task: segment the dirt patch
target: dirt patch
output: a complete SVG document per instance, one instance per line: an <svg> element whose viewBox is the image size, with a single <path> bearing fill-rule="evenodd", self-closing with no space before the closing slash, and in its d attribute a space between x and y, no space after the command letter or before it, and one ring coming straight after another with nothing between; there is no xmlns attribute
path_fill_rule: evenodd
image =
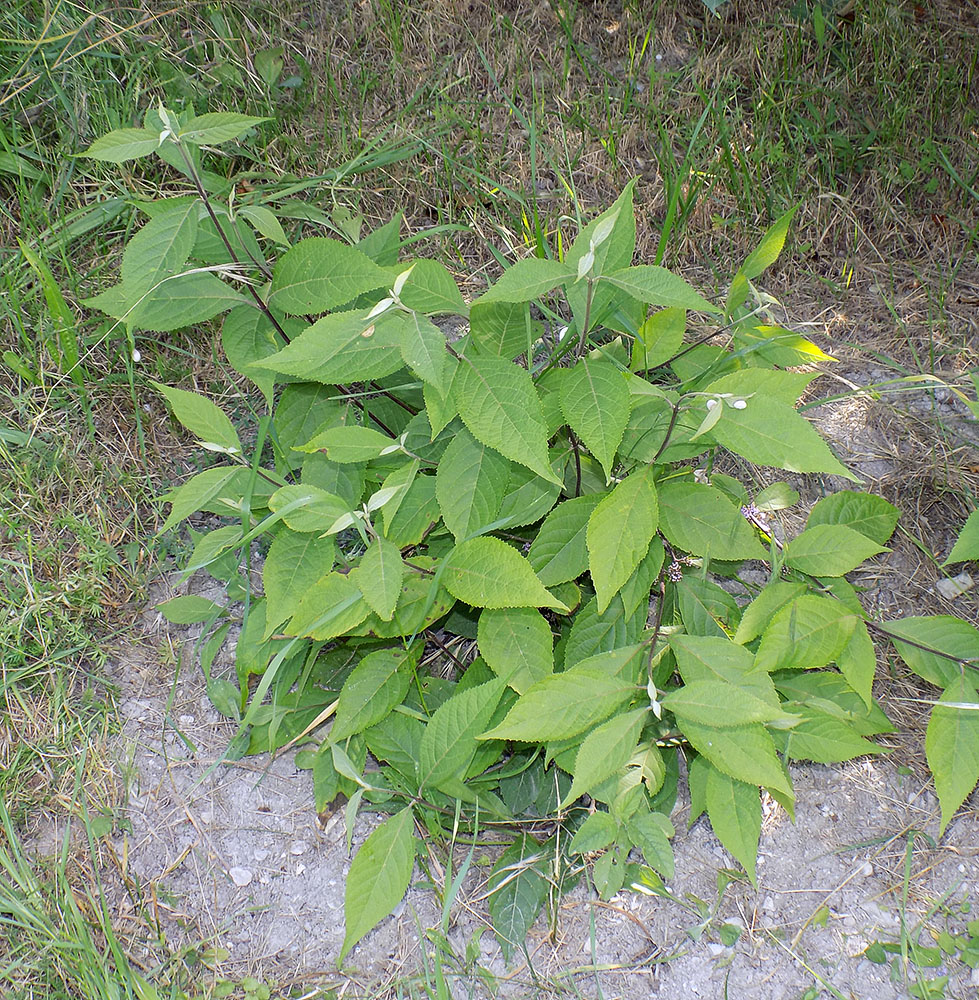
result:
<svg viewBox="0 0 979 1000"><path fill-rule="evenodd" d="M675 810L677 876L669 886L673 900L626 891L603 904L582 883L560 902L552 941L543 917L528 937L527 952L507 967L489 927L484 886L492 851L478 856L454 909L447 936L457 956L472 955L472 968L455 976L454 996L492 996L476 965L489 974L496 995L519 997L541 985L575 987L584 995L667 998L734 996L769 1000L801 996L820 976L846 995L886 1000L903 996L904 985L862 954L873 941L900 941L905 856L911 853L906 918L909 934L927 914L920 943L933 945L929 930L965 931L961 903L979 898L979 795L950 826L939 846L911 832L937 837L938 807L931 790L884 759L836 767L793 767L798 803L795 825L774 803L768 803L759 856L759 889L736 879L718 896L718 870L736 868L703 819L686 831L687 802ZM264 977L278 983L325 978L343 982L334 965L342 941L344 879L350 861L342 812L321 823L314 811L310 773L296 769L293 754L220 763L234 728L211 708L198 673L187 669L171 692L162 670L136 669L121 660L116 665L123 730L117 752L128 782L130 831L114 842L172 946L209 942L228 953L221 972ZM431 947L425 931L439 926L441 907L434 893L414 888L400 907L359 945L348 958L349 995L379 994L398 977L417 973ZM947 969L927 969L927 975L950 974L948 997L972 996L979 977L954 960ZM355 850L379 820L363 813L352 827Z"/></svg>

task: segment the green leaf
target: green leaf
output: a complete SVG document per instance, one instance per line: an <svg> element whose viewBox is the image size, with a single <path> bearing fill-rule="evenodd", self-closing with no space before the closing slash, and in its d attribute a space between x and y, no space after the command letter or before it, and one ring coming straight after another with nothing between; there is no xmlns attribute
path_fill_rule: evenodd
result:
<svg viewBox="0 0 979 1000"><path fill-rule="evenodd" d="M638 693L635 685L600 669L579 666L574 669L547 677L533 685L518 700L501 723L478 738L483 739L510 739L536 743L570 738L601 722Z"/></svg>
<svg viewBox="0 0 979 1000"><path fill-rule="evenodd" d="M364 656L346 679L341 689L334 723L330 733L330 742L337 743L378 723L403 701L411 681L413 668L418 658L417 653L409 654L397 649L381 649Z"/></svg>
<svg viewBox="0 0 979 1000"><path fill-rule="evenodd" d="M800 373L764 368L746 368L723 376L706 386L704 391L709 393L728 394L744 397L759 396L770 397L794 408L799 399L813 380L818 377L819 372Z"/></svg>
<svg viewBox="0 0 979 1000"><path fill-rule="evenodd" d="M648 608L651 591L661 570L665 555L665 550L661 540L654 537L647 552L635 570L619 592L626 617L632 617L642 605Z"/></svg>
<svg viewBox="0 0 979 1000"><path fill-rule="evenodd" d="M409 317L397 310L390 310L370 321L366 320L364 310L356 309L331 314L317 321L277 354L260 362L256 362L256 366L299 378L333 385L382 378L402 368L404 363L400 351L401 334Z"/></svg>
<svg viewBox="0 0 979 1000"><path fill-rule="evenodd" d="M721 772L746 783L766 787L792 797L793 793L791 783L776 755L772 737L761 724L722 729L698 724L687 718L678 720L679 727L694 748Z"/></svg>
<svg viewBox="0 0 979 1000"><path fill-rule="evenodd" d="M353 464L367 462L382 455L386 452L399 450L398 442L386 435L374 429L357 425L346 425L328 428L317 434L307 442L293 448L304 453L323 451L329 460L341 464Z"/></svg>
<svg viewBox="0 0 979 1000"><path fill-rule="evenodd" d="M167 386L151 380L152 384L164 395L171 407L175 417L182 425L199 439L198 443L207 450L233 455L241 453L241 444L237 434L230 420L218 406L205 397L195 393Z"/></svg>
<svg viewBox="0 0 979 1000"><path fill-rule="evenodd" d="M952 680L933 709L927 728L925 746L928 763L934 777L942 813L939 835L943 833L954 814L979 781L979 696L973 683L965 677L959 676Z"/></svg>
<svg viewBox="0 0 979 1000"><path fill-rule="evenodd" d="M788 732L785 751L787 758L794 760L805 760L821 763L831 763L848 760L863 755L881 753L881 748L862 737L847 723L835 716L807 705L798 724Z"/></svg>
<svg viewBox="0 0 979 1000"><path fill-rule="evenodd" d="M765 559L767 554L750 526L724 494L716 488L696 483L667 481L658 486L660 522L661 530L668 540L681 550L697 555L724 560Z"/></svg>
<svg viewBox="0 0 979 1000"><path fill-rule="evenodd" d="M570 667L596 654L620 649L636 642L646 623L648 609L639 606L633 618L626 618L621 600L617 595L603 614L597 611L597 599L590 600L575 615L565 649L565 666Z"/></svg>
<svg viewBox="0 0 979 1000"><path fill-rule="evenodd" d="M233 112L210 112L193 117L180 129L179 139L197 145L217 145L242 136L257 124L272 119L249 116Z"/></svg>
<svg viewBox="0 0 979 1000"><path fill-rule="evenodd" d="M397 906L408 888L414 863L415 845L412 810L410 806L386 820L368 837L351 864L345 887L345 936L338 960L338 966L351 948Z"/></svg>
<svg viewBox="0 0 979 1000"><path fill-rule="evenodd" d="M960 663L968 662L971 667L979 667L979 629L963 620L949 614L936 616L910 617L888 622L886 630L899 654L911 670L930 683L949 688L962 673ZM978 676L971 672L970 683L974 683Z"/></svg>
<svg viewBox="0 0 979 1000"><path fill-rule="evenodd" d="M775 580L768 584L744 610L734 638L735 643L746 644L759 636L771 622L774 615L790 602L806 593L806 584Z"/></svg>
<svg viewBox="0 0 979 1000"><path fill-rule="evenodd" d="M623 372L611 362L586 358L580 360L562 379L560 385L561 406L568 423L584 444L603 466L607 482L610 478L614 458L630 416L630 393Z"/></svg>
<svg viewBox="0 0 979 1000"><path fill-rule="evenodd" d="M851 689L857 693L869 709L873 705L871 692L876 669L877 659L875 647L866 624L858 619L852 635L836 659L837 665Z"/></svg>
<svg viewBox="0 0 979 1000"><path fill-rule="evenodd" d="M750 320L737 323L734 328L733 346L738 353L769 364L785 367L800 365L809 365L820 362L833 362L837 359L827 354L813 342L792 331L778 326L756 325ZM747 285L741 281L741 291L747 291Z"/></svg>
<svg viewBox="0 0 979 1000"><path fill-rule="evenodd" d="M642 853L646 863L657 871L666 879L672 879L675 873L675 865L673 853L669 838L674 835L675 829L667 817L659 812L646 812L629 818L626 823L626 829L632 842Z"/></svg>
<svg viewBox="0 0 979 1000"><path fill-rule="evenodd" d="M741 410L725 404L723 415L712 431L714 438L725 448L759 465L770 466L801 473L824 473L837 475L853 480L857 478L838 461L813 426L791 406L773 397L754 395Z"/></svg>
<svg viewBox="0 0 979 1000"><path fill-rule="evenodd" d="M451 779L459 779L465 774L479 745L475 740L492 719L505 687L503 680L495 679L454 694L437 709L425 728L419 751L418 766L419 790L430 787L440 788Z"/></svg>
<svg viewBox="0 0 979 1000"><path fill-rule="evenodd" d="M630 578L646 554L659 522L657 495L650 468L642 467L621 482L596 506L589 519L586 534L590 573L596 590L597 608L600 614L606 610L612 598Z"/></svg>
<svg viewBox="0 0 979 1000"><path fill-rule="evenodd" d="M509 481L510 462L495 450L475 440L465 429L461 429L447 447L439 463L436 475L436 493L443 520L458 543L477 533L496 521Z"/></svg>
<svg viewBox="0 0 979 1000"><path fill-rule="evenodd" d="M352 574L348 575L332 571L320 579L303 594L296 612L287 627L283 629L285 634L304 636L324 641L349 632L365 620L370 610L361 593Z"/></svg>
<svg viewBox="0 0 979 1000"><path fill-rule="evenodd" d="M481 536L467 540L457 545L444 567L443 584L447 591L455 597L475 607L488 608L549 607L564 611L569 609L547 591L536 576L527 560L505 542L494 537Z"/></svg>
<svg viewBox="0 0 979 1000"><path fill-rule="evenodd" d="M548 895L549 883L541 872L546 870L547 854L533 838L526 834L518 833L515 840L503 853L492 869L487 885L489 894L488 906L492 920L494 932L502 948L505 962L509 963L513 951L522 947Z"/></svg>
<svg viewBox="0 0 979 1000"><path fill-rule="evenodd" d="M727 298L726 309L728 314L743 303L748 293L748 282L754 279L776 261L784 245L790 223L799 206L797 205L780 217L766 232L757 246L748 256L735 276Z"/></svg>
<svg viewBox="0 0 979 1000"><path fill-rule="evenodd" d="M159 135L142 128L127 128L110 132L98 138L80 155L105 162L121 163L144 156L156 151L160 145Z"/></svg>
<svg viewBox="0 0 979 1000"><path fill-rule="evenodd" d="M778 710L779 700L770 675L756 666L754 656L748 650L727 638L678 633L670 636L669 642L677 661L677 668L684 682L689 685L695 682L719 682L737 686Z"/></svg>
<svg viewBox="0 0 979 1000"><path fill-rule="evenodd" d="M516 262L504 272L496 283L472 303L473 307L495 302L520 303L527 302L538 298L554 288L576 278L576 271L561 262L549 259L530 257Z"/></svg>
<svg viewBox="0 0 979 1000"><path fill-rule="evenodd" d="M640 326L632 348L631 367L636 371L645 371L659 367L669 360L680 350L686 328L686 309L669 307L651 314Z"/></svg>
<svg viewBox="0 0 979 1000"><path fill-rule="evenodd" d="M618 824L608 812L598 811L589 814L576 832L567 848L568 854L586 854L606 848L616 839L618 832Z"/></svg>
<svg viewBox="0 0 979 1000"><path fill-rule="evenodd" d="M252 306L242 305L231 310L223 320L221 338L225 357L233 369L253 381L262 392L270 409L275 378L271 372L253 367L253 363L261 361L275 354L284 346L278 333L269 318L259 309ZM299 335L304 327L299 321L279 317L278 321L291 339Z"/></svg>
<svg viewBox="0 0 979 1000"><path fill-rule="evenodd" d="M849 640L856 626L857 616L835 599L807 594L792 601L779 611L764 632L756 656L756 665L769 672L779 669L805 669L824 666L839 656Z"/></svg>
<svg viewBox="0 0 979 1000"><path fill-rule="evenodd" d="M352 301L360 295L388 284L389 272L376 264L359 249L327 237L312 237L300 241L278 259L274 269L269 304L287 314L302 315L335 309Z"/></svg>
<svg viewBox="0 0 979 1000"><path fill-rule="evenodd" d="M603 276L599 279L625 292L642 303L712 313L721 313L721 309L708 301L686 282L666 269L656 265L640 265L635 267L629 267Z"/></svg>
<svg viewBox="0 0 979 1000"><path fill-rule="evenodd" d="M707 772L705 792L706 807L713 831L723 845L743 866L753 884L757 887L756 864L762 819L760 799L757 786L734 778L711 766Z"/></svg>
<svg viewBox="0 0 979 1000"><path fill-rule="evenodd" d="M530 548L528 558L533 568L545 586L552 586L575 579L588 569L588 556L586 542L587 528L591 514L602 499L602 495L594 494L566 500L548 514Z"/></svg>
<svg viewBox="0 0 979 1000"><path fill-rule="evenodd" d="M192 477L180 486L158 498L160 502L168 502L172 505L168 516L157 535L169 530L189 515L205 508L214 498L226 493L235 499L240 498L242 485L239 481L245 473L240 467L220 466L203 471Z"/></svg>
<svg viewBox="0 0 979 1000"><path fill-rule="evenodd" d="M888 550L865 535L843 525L833 524L818 524L804 530L784 547L785 562L789 567L813 576L841 576L857 567L869 557Z"/></svg>
<svg viewBox="0 0 979 1000"><path fill-rule="evenodd" d="M556 482L563 474L568 455L557 455L551 465L555 480L546 480L522 465L511 463L509 480L496 522L498 529L511 529L536 523L549 512L557 500L562 490L561 484Z"/></svg>
<svg viewBox="0 0 979 1000"><path fill-rule="evenodd" d="M849 491L841 491L816 501L806 523L808 528L820 525L843 525L882 545L891 537L900 516L900 510L881 498L868 493Z"/></svg>
<svg viewBox="0 0 979 1000"><path fill-rule="evenodd" d="M400 596L405 569L399 548L383 536L375 538L363 556L359 565L358 579L364 598L381 620L391 621Z"/></svg>
<svg viewBox="0 0 979 1000"><path fill-rule="evenodd" d="M525 466L546 480L561 485L551 468L548 456L546 428L540 401L528 371L504 359L476 357L463 362L457 371L453 385L453 393L460 417L474 438L512 460Z"/></svg>
<svg viewBox="0 0 979 1000"><path fill-rule="evenodd" d="M419 378L444 392L446 385L445 374L449 356L446 350L445 336L439 328L424 316L417 313L411 313L403 326L400 347L403 360Z"/></svg>
<svg viewBox="0 0 979 1000"><path fill-rule="evenodd" d="M970 514L962 528L950 553L943 566L966 561L979 560L979 510L975 510Z"/></svg>
<svg viewBox="0 0 979 1000"><path fill-rule="evenodd" d="M565 809L580 797L623 769L633 755L643 723L650 711L644 707L617 716L595 727L583 740L577 754L573 772L574 779L570 789L560 804L559 809Z"/></svg>
<svg viewBox="0 0 979 1000"><path fill-rule="evenodd" d="M691 720L702 725L723 728L737 727L760 723L791 721L791 717L782 712L779 705L760 697L745 686L739 686L717 678L688 682L681 688L661 699L661 704L682 720Z"/></svg>
<svg viewBox="0 0 979 1000"><path fill-rule="evenodd" d="M178 203L169 210L154 217L133 236L123 252L121 268L122 284L136 297L148 291L165 279L173 277L181 272L194 247L200 202Z"/></svg>
<svg viewBox="0 0 979 1000"><path fill-rule="evenodd" d="M480 352L508 359L527 352L541 334L541 325L530 317L529 304L501 302L480 303L477 299L470 311L470 328L472 340Z"/></svg>
<svg viewBox="0 0 979 1000"><path fill-rule="evenodd" d="M682 622L686 631L694 635L727 638L729 631L737 626L739 615L739 607L733 597L717 584L692 574L685 574L676 585L676 595Z"/></svg>
<svg viewBox="0 0 979 1000"><path fill-rule="evenodd" d="M204 622L225 611L224 607L202 596L196 595L182 595L163 602L157 605L157 609L161 612L168 622L175 624L188 624Z"/></svg>
<svg viewBox="0 0 979 1000"><path fill-rule="evenodd" d="M410 263L411 271L400 292L401 303L408 308L424 315L443 314L453 314L465 316L468 311L458 287L455 281L444 265L436 261L427 259L418 259Z"/></svg>
<svg viewBox="0 0 979 1000"><path fill-rule="evenodd" d="M508 609L484 609L479 617L477 639L480 654L497 676L520 694L553 672L553 637L550 626L538 610L531 608L512 608Z"/></svg>
<svg viewBox="0 0 979 1000"><path fill-rule="evenodd" d="M277 513L288 507L289 511L283 515L283 519L289 528L297 532L328 532L342 515L349 513L349 507L340 497L326 492L312 485L303 484L283 486L274 492L269 499L269 506L272 511Z"/></svg>
<svg viewBox="0 0 979 1000"><path fill-rule="evenodd" d="M440 513L436 497L436 477L428 475L417 475L411 482L397 507L390 513L388 506L380 508L384 525L384 534L400 548L418 544L429 529L438 521Z"/></svg>
<svg viewBox="0 0 979 1000"><path fill-rule="evenodd" d="M262 570L264 591L266 598L266 636L295 613L305 592L333 568L335 549L333 538L319 538L315 534L283 531L276 536L270 547Z"/></svg>
<svg viewBox="0 0 979 1000"><path fill-rule="evenodd" d="M236 216L245 218L259 234L272 241L281 245L290 246L290 242L284 231L280 222L273 212L261 205L245 205L237 208Z"/></svg>

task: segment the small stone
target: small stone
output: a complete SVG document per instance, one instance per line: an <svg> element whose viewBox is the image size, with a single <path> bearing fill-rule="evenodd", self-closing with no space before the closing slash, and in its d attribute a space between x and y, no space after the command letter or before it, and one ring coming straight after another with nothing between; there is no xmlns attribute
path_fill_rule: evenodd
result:
<svg viewBox="0 0 979 1000"><path fill-rule="evenodd" d="M206 825L212 823L214 817L212 811L203 811L199 816L200 821Z"/></svg>
<svg viewBox="0 0 979 1000"><path fill-rule="evenodd" d="M270 855L270 852L266 849L260 848L253 851L253 857L255 861L260 862L266 861Z"/></svg>
<svg viewBox="0 0 979 1000"><path fill-rule="evenodd" d="M763 911L772 912L775 910L776 906L775 902L772 896L768 895L764 899L761 907Z"/></svg>
<svg viewBox="0 0 979 1000"><path fill-rule="evenodd" d="M179 723L185 726L193 724L196 718L192 715L180 715L179 718Z"/></svg>
<svg viewBox="0 0 979 1000"><path fill-rule="evenodd" d="M306 852L308 848L308 844L303 841L294 841L290 847L290 853L295 856L301 855Z"/></svg>
<svg viewBox="0 0 979 1000"><path fill-rule="evenodd" d="M235 885L239 887L245 887L251 883L253 876L252 872L248 869L236 866L231 868L228 873Z"/></svg>
<svg viewBox="0 0 979 1000"><path fill-rule="evenodd" d="M728 953L729 949L721 943L717 942L710 942L708 945L708 950L712 957L716 958Z"/></svg>
<svg viewBox="0 0 979 1000"><path fill-rule="evenodd" d="M970 985L973 986L979 987L979 967L972 970L970 977Z"/></svg>
<svg viewBox="0 0 979 1000"><path fill-rule="evenodd" d="M868 860L860 866L857 872L859 877L866 878L873 875L873 866Z"/></svg>

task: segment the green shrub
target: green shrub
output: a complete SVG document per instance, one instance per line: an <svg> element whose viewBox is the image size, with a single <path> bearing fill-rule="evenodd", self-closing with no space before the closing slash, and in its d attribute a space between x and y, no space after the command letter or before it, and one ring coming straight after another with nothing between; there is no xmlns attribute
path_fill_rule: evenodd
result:
<svg viewBox="0 0 979 1000"><path fill-rule="evenodd" d="M331 719L327 736L298 759L313 772L317 811L345 796L348 828L362 807L389 813L353 859L346 890L346 936L340 958L399 902L411 878L419 828L437 839L447 831L516 830L490 876L490 910L505 952L529 929L553 884L568 884L592 855L591 879L605 899L627 884L654 888L673 873L671 813L685 756L694 818L706 812L717 835L754 882L763 790L793 813L789 760L832 762L880 751L870 738L892 728L872 697L877 637L889 637L912 670L943 689L926 738L945 825L979 778L979 631L954 617L910 618L885 626L868 620L846 574L883 549L899 518L896 508L869 493L843 491L817 502L802 533L782 543L768 518L799 499L784 482L757 493L713 466L722 449L756 465L855 479L794 405L814 375L785 369L828 358L812 342L764 320L752 282L779 257L793 213L778 220L735 274L723 305L714 304L663 267L634 264L633 183L608 210L586 225L563 259L521 259L468 306L447 269L431 259L401 259L398 219L352 243L319 236L291 242L260 191L222 206L207 193L200 147L237 139L261 121L226 112L182 119L162 108L147 114L146 128L113 132L94 143L86 155L118 163L155 152L192 178L199 196L158 200L123 253L121 282L89 302L135 332L174 330L224 314L222 341L229 365L252 381L268 405L246 447L228 416L206 397L155 383L180 423L221 460L168 494L167 530L199 510L224 516L226 524L196 536L186 574L205 569L228 587L228 606L190 595L162 605L170 621L205 623L202 662L214 705L240 722L249 753L265 752L302 741ZM210 675L210 663L244 606L234 680ZM250 591L252 542L265 546L262 594ZM466 333L453 341L431 318L444 314L468 319Z"/></svg>

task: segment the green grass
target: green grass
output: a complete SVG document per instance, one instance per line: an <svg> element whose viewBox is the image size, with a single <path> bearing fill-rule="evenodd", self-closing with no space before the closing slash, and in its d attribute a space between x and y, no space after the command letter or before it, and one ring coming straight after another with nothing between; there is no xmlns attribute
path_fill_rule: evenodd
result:
<svg viewBox="0 0 979 1000"><path fill-rule="evenodd" d="M143 406L142 373L170 381L193 375L220 389L225 376L202 332L142 340L143 368L134 368L125 334L82 308L78 300L114 282L121 247L138 221L137 200L184 191L181 179L161 169L120 169L74 157L98 134L137 123L154 100L202 111L230 108L276 119L253 144L220 164L225 173L321 211L323 221L306 233L376 225L403 209L408 237L465 274L495 273L504 257L562 255L582 218L608 205L630 177L640 174L640 255L644 261L708 271L723 285L767 222L801 202L782 276L805 277L835 303L851 302L873 263L899 335L886 342L849 341L904 376L922 372L954 375L979 362L957 282L979 268L979 120L975 100L978 16L965 4L909 5L869 0L845 16L839 4L765 3L744 11L730 4L715 18L696 3L627 1L615 14L570 0L544 5L474 5L388 0L332 5L315 21L301 5L233 2L161 5L155 14L118 5L29 0L0 10L0 388L0 657L3 661L3 727L23 739L5 741L0 898L0 981L11 997L112 995L97 971L107 959L124 991L137 989L98 893L76 906L70 851L46 869L26 857L17 841L28 818L72 802L78 746L90 747L86 772L112 814L103 746L114 721L101 670L106 643L133 619L155 558L151 500L181 463L167 429L152 426ZM437 948L438 962L407 988L413 995L439 995L438 978L473 964ZM909 273L927 290L927 317L913 322L900 313L896 290ZM73 820L93 844L101 827L76 813ZM179 956L153 974L178 983ZM16 240L34 252L43 270L30 266Z"/></svg>

